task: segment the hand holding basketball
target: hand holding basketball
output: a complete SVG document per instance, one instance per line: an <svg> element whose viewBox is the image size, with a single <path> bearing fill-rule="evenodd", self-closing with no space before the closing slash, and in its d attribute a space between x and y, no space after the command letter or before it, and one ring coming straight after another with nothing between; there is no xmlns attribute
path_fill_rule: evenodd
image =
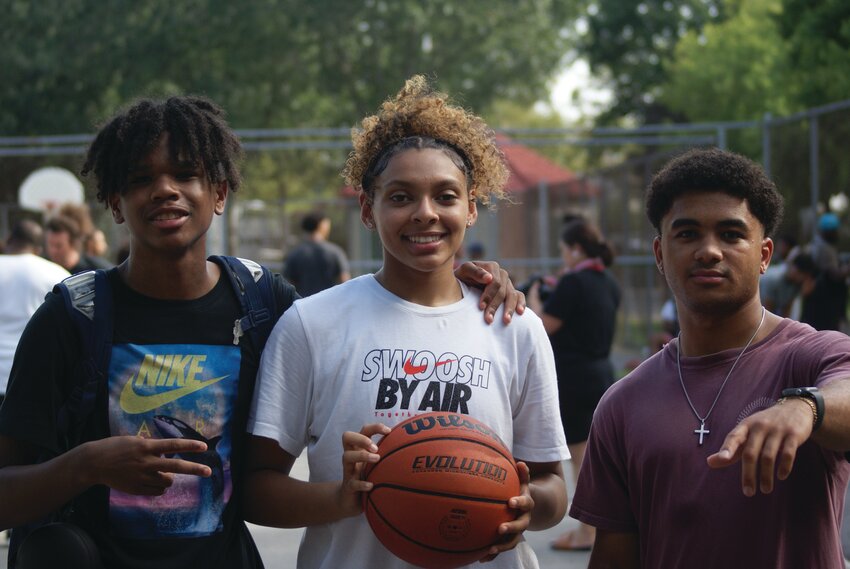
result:
<svg viewBox="0 0 850 569"><path fill-rule="evenodd" d="M491 561L500 553L514 548L520 543L522 535L529 527L531 519L531 513L534 507L534 501L531 496L529 487L530 477L529 469L526 463L519 461L516 463L520 484L520 495L509 499L508 506L520 513L515 520L503 523L499 527L499 533L504 536L506 541L492 545L487 556L481 560L482 562Z"/></svg>
<svg viewBox="0 0 850 569"><path fill-rule="evenodd" d="M339 501L344 512L351 516L359 514L362 510L362 493L371 490L373 484L362 479L362 473L366 464L376 462L381 458L377 453L378 447L370 437L377 435L385 435L390 432L390 428L380 423L375 423L362 426L360 432L346 431L342 435L343 453L343 478L340 488Z"/></svg>

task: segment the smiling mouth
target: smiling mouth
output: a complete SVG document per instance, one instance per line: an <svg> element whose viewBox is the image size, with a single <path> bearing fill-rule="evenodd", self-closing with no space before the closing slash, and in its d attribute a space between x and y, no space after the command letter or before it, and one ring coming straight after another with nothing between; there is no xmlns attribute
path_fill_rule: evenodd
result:
<svg viewBox="0 0 850 569"><path fill-rule="evenodd" d="M442 235L426 235L424 236L406 236L405 239L417 244L422 244L433 243L438 241L442 239Z"/></svg>
<svg viewBox="0 0 850 569"><path fill-rule="evenodd" d="M179 219L186 216L187 214L179 212L169 212L165 213L161 213L157 215L152 218L153 221L166 221Z"/></svg>

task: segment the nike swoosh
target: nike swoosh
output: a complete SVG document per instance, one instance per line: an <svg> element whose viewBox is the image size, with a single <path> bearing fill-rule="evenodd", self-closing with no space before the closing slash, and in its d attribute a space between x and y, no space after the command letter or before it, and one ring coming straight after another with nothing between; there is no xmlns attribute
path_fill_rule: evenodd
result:
<svg viewBox="0 0 850 569"><path fill-rule="evenodd" d="M427 369L427 365L418 366L414 366L411 361L411 359L409 359L404 363L403 370L406 374L411 375L422 373ZM436 362L436 366L440 366L456 361L451 359L450 360L440 361Z"/></svg>
<svg viewBox="0 0 850 569"><path fill-rule="evenodd" d="M406 374L411 375L419 374L423 372L427 369L427 365L417 366L412 365L411 359L408 359L403 366L403 370Z"/></svg>
<svg viewBox="0 0 850 569"><path fill-rule="evenodd" d="M140 395L136 393L132 386L134 378L130 378L125 384L122 390L119 401L121 407L126 413L133 414L145 413L166 404L177 400L185 396L200 390L230 376L228 375L210 379L205 381L194 381L179 388L151 395Z"/></svg>

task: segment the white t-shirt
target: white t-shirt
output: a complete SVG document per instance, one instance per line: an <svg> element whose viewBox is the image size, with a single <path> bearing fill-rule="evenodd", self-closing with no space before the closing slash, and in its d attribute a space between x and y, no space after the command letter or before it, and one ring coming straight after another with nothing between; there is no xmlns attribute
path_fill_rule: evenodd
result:
<svg viewBox="0 0 850 569"><path fill-rule="evenodd" d="M382 422L391 427L419 413L442 410L465 413L489 425L510 446L515 458L535 462L555 462L570 458L561 424L554 362L550 343L539 318L529 311L506 326L499 320L487 326L478 307L478 296L462 284L464 299L448 306L427 307L404 301L383 288L370 274L296 302L278 322L264 350L248 426L249 433L276 440L284 450L297 457L306 446L311 482L341 480L342 432L359 431L365 423ZM373 568L401 568L412 567L389 553L376 539L363 514L329 524L307 527L298 555L299 569ZM537 567L536 556L525 541L514 550L499 555L488 567L498 568Z"/></svg>
<svg viewBox="0 0 850 569"><path fill-rule="evenodd" d="M51 291L54 285L70 275L67 270L54 263L32 254L20 254L0 255L0 395L5 393L15 351L20 337L31 316L42 303L47 293Z"/></svg>

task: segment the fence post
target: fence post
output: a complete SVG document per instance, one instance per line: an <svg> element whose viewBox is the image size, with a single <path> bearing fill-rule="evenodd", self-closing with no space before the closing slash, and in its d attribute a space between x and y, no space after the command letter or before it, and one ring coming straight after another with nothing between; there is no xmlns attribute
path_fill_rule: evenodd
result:
<svg viewBox="0 0 850 569"><path fill-rule="evenodd" d="M538 183L539 206L538 211L539 245L539 254L541 267L545 267L546 260L549 256L549 204L548 185L544 180Z"/></svg>
<svg viewBox="0 0 850 569"><path fill-rule="evenodd" d="M810 145L809 152L810 174L810 188L812 212L817 216L820 191L819 184L819 127L818 116L812 112L809 116L809 141ZM813 234L817 233L817 224L813 224Z"/></svg>

